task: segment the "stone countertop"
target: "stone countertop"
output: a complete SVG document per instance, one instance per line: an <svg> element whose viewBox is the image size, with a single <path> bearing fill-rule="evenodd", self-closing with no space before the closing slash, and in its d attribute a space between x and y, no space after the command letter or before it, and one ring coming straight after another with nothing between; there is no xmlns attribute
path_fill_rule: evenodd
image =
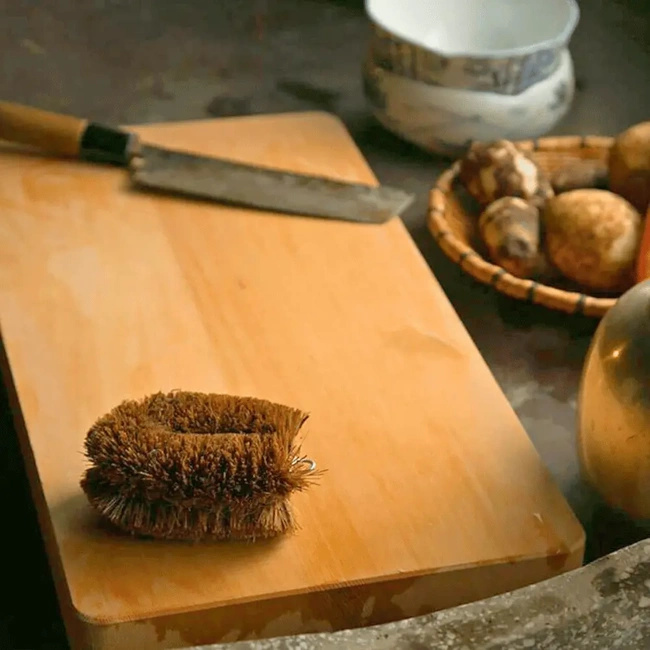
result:
<svg viewBox="0 0 650 650"><path fill-rule="evenodd" d="M597 321L558 314L507 298L471 280L443 255L431 238L425 224L428 189L449 162L409 146L381 129L370 117L362 94L360 67L369 32L361 0L262 0L182 3L171 0L113 0L28 2L24 0L0 0L0 84L3 98L108 122L123 124L303 110L326 110L340 115L380 180L415 193L418 198L403 218L412 235L524 425L539 452L588 532L587 561L643 538L647 533L630 521L608 509L579 478L574 442L576 392L584 357ZM613 134L650 116L650 7L636 0L583 0L581 21L571 43L578 87L572 110L553 133ZM5 560L2 592L5 603L0 611L0 648L65 648L51 583L5 401L0 411L3 428L0 468L5 494L11 494L8 514L16 532L7 541L6 559L29 552L29 566Z"/></svg>

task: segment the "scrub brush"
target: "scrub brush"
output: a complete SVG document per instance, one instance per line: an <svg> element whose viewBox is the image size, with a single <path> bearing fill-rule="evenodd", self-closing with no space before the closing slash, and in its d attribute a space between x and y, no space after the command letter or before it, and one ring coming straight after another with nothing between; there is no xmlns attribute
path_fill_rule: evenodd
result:
<svg viewBox="0 0 650 650"><path fill-rule="evenodd" d="M138 400L126 400L96 421L85 437L85 453L91 464L82 477L81 486L91 505L106 519L121 529L142 536L180 540L269 538L294 530L296 525L289 500L291 493L306 489L317 476L314 462L301 456L294 440L309 415L297 409L256 398L178 391L157 393Z"/></svg>

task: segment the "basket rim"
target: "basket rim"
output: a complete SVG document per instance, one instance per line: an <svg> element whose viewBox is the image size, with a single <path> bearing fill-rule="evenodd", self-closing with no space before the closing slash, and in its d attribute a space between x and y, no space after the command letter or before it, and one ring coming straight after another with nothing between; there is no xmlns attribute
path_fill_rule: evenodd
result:
<svg viewBox="0 0 650 650"><path fill-rule="evenodd" d="M618 297L608 298L593 296L587 293L562 289L530 279L520 278L510 273L506 269L484 257L470 245L459 239L450 228L446 216L447 198L460 171L460 160L457 160L440 175L430 191L427 224L432 236L445 255L460 267L462 271L473 277L477 281L513 298L540 305L552 310L601 318L617 301ZM525 152L569 152L587 148L609 149L615 139L609 136L553 136L528 140L512 141L515 146Z"/></svg>

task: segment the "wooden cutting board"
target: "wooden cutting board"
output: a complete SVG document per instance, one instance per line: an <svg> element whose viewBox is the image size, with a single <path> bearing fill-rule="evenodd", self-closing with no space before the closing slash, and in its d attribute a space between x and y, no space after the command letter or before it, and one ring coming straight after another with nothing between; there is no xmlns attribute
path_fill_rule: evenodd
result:
<svg viewBox="0 0 650 650"><path fill-rule="evenodd" d="M6 147L0 155L0 322L5 350L5 375L16 400L17 423L68 630L74 648L151 649L366 625L412 616L495 594L575 568L582 563L584 533L400 219L374 226L261 213L130 192L122 170L28 156ZM112 533L100 525L80 489L83 437L95 419L123 400L173 388L264 397L309 411L303 450L327 471L320 484L294 499L301 531L272 544L188 544L142 540ZM148 126L136 129L151 142L353 181L376 181L342 124L324 113L306 113Z"/></svg>

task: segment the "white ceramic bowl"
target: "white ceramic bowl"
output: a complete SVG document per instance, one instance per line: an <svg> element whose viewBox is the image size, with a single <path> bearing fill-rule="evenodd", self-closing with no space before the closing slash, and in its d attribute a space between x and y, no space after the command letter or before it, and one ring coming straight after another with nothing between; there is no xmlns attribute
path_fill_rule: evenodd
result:
<svg viewBox="0 0 650 650"><path fill-rule="evenodd" d="M396 74L437 85L506 94L517 94L553 73L560 65L561 53L566 47L579 20L579 10L576 0L399 0L366 0L366 10L373 28L369 57L374 64Z"/></svg>
<svg viewBox="0 0 650 650"><path fill-rule="evenodd" d="M410 142L429 151L453 157L461 156L471 141L489 141L499 139L519 140L539 137L550 131L566 114L572 103L575 85L573 63L567 48L561 50L557 69L544 79L515 95L446 87L417 81L388 71L368 60L363 75L365 93L374 116L384 127Z"/></svg>

